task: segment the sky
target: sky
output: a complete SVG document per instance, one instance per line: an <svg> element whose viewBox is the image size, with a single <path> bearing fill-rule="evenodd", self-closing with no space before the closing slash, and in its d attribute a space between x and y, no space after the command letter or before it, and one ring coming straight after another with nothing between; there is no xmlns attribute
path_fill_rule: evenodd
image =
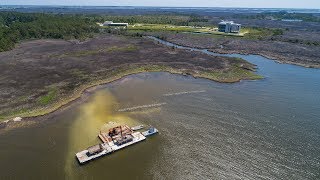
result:
<svg viewBox="0 0 320 180"><path fill-rule="evenodd" d="M83 6L144 6L154 6L177 7L238 7L261 8L303 8L320 9L320 0L0 0L0 5L60 5Z"/></svg>

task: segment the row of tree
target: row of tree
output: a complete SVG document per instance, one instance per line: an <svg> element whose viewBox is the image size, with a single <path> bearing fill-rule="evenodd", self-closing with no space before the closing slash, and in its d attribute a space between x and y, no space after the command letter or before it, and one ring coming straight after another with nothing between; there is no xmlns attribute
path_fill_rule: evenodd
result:
<svg viewBox="0 0 320 180"><path fill-rule="evenodd" d="M169 24L181 26L186 26L193 22L209 22L207 21L209 20L199 16L176 15L124 15L120 16L114 15L97 15L92 17L95 21L102 22L108 20L116 22L125 22L131 24L137 23L152 24Z"/></svg>
<svg viewBox="0 0 320 180"><path fill-rule="evenodd" d="M197 23L207 23L209 20L199 16L171 15L130 15L122 16L100 15L90 15L54 14L32 13L6 12L0 12L0 52L9 50L13 48L18 41L29 39L51 38L58 39L84 39L91 36L94 33L99 33L99 26L95 23L99 22L103 22L108 20L116 22L126 22L132 24L136 23L155 24L191 25L197 25Z"/></svg>
<svg viewBox="0 0 320 180"><path fill-rule="evenodd" d="M99 28L97 24L89 18L84 16L78 15L73 15L41 14L37 13L37 14L20 13L14 12L0 12L0 51L4 51L9 50L13 48L15 44L21 40L32 39L48 38L61 39L73 39L71 38L82 39L91 36L91 34L99 32Z"/></svg>

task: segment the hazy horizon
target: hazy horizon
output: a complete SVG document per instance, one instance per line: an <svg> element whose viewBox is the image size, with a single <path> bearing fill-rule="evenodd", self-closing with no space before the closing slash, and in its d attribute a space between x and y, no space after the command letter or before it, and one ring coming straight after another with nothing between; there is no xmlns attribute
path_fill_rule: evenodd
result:
<svg viewBox="0 0 320 180"><path fill-rule="evenodd" d="M311 10L320 10L320 8L300 8L296 7L292 8L288 7L235 7L213 7L215 6L209 7L202 7L180 6L157 6L139 5L51 5L41 4L37 5L31 4L0 4L0 6L40 6L47 7L71 7L132 7L151 8L188 8L199 9L204 8L202 9L209 8L207 9L214 8L228 8L233 9L231 8L248 9L299 9L304 10L302 9Z"/></svg>
<svg viewBox="0 0 320 180"><path fill-rule="evenodd" d="M0 2L0 5L27 5L50 6L129 6L152 7L173 7L206 8L204 7L213 8L268 8L283 8L310 9L320 9L320 1L316 0L297 1L287 0L278 1L276 0L270 0L266 1L258 0L241 0L243 1L235 0L186 0L182 2L177 0L163 0L159 1L137 0L117 0L119 1L111 0L93 0L89 2L85 0L67 0L69 1L61 0L57 0L53 2L44 2L40 0L7 0Z"/></svg>

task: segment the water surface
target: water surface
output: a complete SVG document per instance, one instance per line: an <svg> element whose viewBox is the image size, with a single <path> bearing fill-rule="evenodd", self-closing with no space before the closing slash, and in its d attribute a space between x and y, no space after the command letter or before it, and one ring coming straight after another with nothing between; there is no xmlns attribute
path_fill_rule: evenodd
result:
<svg viewBox="0 0 320 180"><path fill-rule="evenodd" d="M218 83L203 79L197 79L187 76L174 75L167 73L145 73L129 76L108 85L98 91L84 104L74 107L50 119L25 128L16 129L0 135L0 179L104 179L108 178L125 179L286 179L320 179L320 98L319 94L320 84L320 70L276 63L259 56L231 55L243 58L259 66L258 73L267 78L257 81L243 81L239 83L229 84ZM143 124L147 125L151 124L160 130L160 134L150 138L143 142L92 162L84 166L80 166L75 159L75 153L99 142L97 135L99 131L104 129L104 122L114 121L131 125ZM166 103L159 107L145 108L127 112L117 112L121 109L157 103Z"/></svg>

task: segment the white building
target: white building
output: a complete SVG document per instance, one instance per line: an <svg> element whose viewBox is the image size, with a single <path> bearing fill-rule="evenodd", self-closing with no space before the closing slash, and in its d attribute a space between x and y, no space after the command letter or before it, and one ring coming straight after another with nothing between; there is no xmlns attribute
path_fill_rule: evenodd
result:
<svg viewBox="0 0 320 180"><path fill-rule="evenodd" d="M103 24L103 26L123 26L128 27L129 24L127 23L115 23L111 21L105 21Z"/></svg>
<svg viewBox="0 0 320 180"><path fill-rule="evenodd" d="M241 28L241 24L234 23L233 21L222 21L221 23L220 21L218 28L219 32L232 33L239 33Z"/></svg>

